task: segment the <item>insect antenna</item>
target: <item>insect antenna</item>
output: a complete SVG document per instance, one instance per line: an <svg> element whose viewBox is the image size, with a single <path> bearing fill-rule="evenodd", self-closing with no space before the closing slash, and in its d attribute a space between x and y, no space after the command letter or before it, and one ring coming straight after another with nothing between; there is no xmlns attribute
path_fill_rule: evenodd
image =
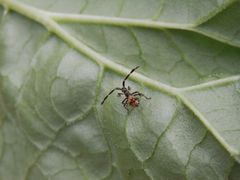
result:
<svg viewBox="0 0 240 180"><path fill-rule="evenodd" d="M140 67L141 66L138 66L133 69L131 71L125 78L122 83L123 87L125 87L125 82L128 78L136 69Z"/></svg>
<svg viewBox="0 0 240 180"><path fill-rule="evenodd" d="M115 88L109 92L108 95L107 94L101 103L101 106L103 104L108 97L110 95L116 90L123 90L120 88Z"/></svg>

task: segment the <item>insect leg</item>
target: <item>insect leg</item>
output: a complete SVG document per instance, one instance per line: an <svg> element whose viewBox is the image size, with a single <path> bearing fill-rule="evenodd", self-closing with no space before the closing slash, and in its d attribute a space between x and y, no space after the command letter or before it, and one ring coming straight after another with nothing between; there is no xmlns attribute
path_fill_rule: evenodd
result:
<svg viewBox="0 0 240 180"><path fill-rule="evenodd" d="M102 105L108 97L110 95L116 90L122 90L122 88L115 88L111 90L108 95L107 94L101 103Z"/></svg>
<svg viewBox="0 0 240 180"><path fill-rule="evenodd" d="M117 94L118 96L125 95L123 93L119 93Z"/></svg>
<svg viewBox="0 0 240 180"><path fill-rule="evenodd" d="M138 93L140 92L136 91L132 93L130 94L133 95Z"/></svg>
<svg viewBox="0 0 240 180"><path fill-rule="evenodd" d="M122 102L123 105L125 109L129 112L129 109L127 107L128 103L127 102L128 98L125 98Z"/></svg>
<svg viewBox="0 0 240 180"><path fill-rule="evenodd" d="M122 83L123 87L125 87L125 82L128 78L136 69L140 67L141 66L138 66L133 69L131 71L125 78Z"/></svg>
<svg viewBox="0 0 240 180"><path fill-rule="evenodd" d="M123 105L126 103L127 99L126 97L122 102Z"/></svg>
<svg viewBox="0 0 240 180"><path fill-rule="evenodd" d="M126 100L124 104L123 102L124 106L123 104L124 108L128 111L129 114L129 109L127 107L128 103L127 105L127 101Z"/></svg>
<svg viewBox="0 0 240 180"><path fill-rule="evenodd" d="M151 97L148 97L141 93L137 91L134 92L130 95L137 96L143 97L142 96L146 98L147 99L151 99Z"/></svg>

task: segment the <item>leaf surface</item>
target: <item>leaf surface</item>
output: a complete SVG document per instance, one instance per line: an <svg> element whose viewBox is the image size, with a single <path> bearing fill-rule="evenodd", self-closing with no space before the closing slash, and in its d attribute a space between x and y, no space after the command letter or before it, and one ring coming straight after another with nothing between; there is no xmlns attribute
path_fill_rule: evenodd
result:
<svg viewBox="0 0 240 180"><path fill-rule="evenodd" d="M104 0L58 1L0 0L0 84L0 179L12 180L17 179L61 180L70 179L187 179L239 179L240 145L240 107L240 49L239 38L240 2L231 0L212 1L142 0ZM104 97L112 88L121 86L122 79L137 65L142 67L133 73L127 82L133 91L138 90L151 97L151 100L141 99L141 105L128 114L121 104L122 99L112 94L102 107L100 103Z"/></svg>

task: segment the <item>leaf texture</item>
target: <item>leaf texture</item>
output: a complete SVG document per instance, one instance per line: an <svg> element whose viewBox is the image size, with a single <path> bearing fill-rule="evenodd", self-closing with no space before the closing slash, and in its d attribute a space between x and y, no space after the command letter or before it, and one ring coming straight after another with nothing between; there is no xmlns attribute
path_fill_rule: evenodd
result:
<svg viewBox="0 0 240 180"><path fill-rule="evenodd" d="M79 0L59 1L0 0L0 152L0 180L31 180L130 179L183 180L187 179L232 180L239 179L240 145L240 49L240 25L240 2L231 0L204 0L200 1L154 0ZM151 97L151 100L141 99L141 105L128 114L121 104L122 99L113 95L101 107L100 102L112 88L121 86L121 81L131 69L137 65L141 66L126 82L134 91L138 90Z"/></svg>

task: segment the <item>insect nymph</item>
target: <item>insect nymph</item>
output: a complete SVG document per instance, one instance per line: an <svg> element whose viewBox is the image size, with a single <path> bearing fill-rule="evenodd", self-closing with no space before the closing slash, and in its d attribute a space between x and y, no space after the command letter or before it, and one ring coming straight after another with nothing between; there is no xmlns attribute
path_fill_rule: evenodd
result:
<svg viewBox="0 0 240 180"><path fill-rule="evenodd" d="M147 99L152 99L149 97L147 97L143 94L137 91L132 92L132 93L130 92L131 88L128 86L126 89L125 82L128 78L139 66L138 66L131 70L131 71L125 78L122 83L122 88L117 87L111 90L107 96L105 97L101 103L102 105L108 97L110 95L116 90L122 91L117 95L120 96L124 95L125 97L122 103L125 109L129 112L129 108L128 110L127 106L132 106L134 108L139 106L140 101L140 97L145 97Z"/></svg>

